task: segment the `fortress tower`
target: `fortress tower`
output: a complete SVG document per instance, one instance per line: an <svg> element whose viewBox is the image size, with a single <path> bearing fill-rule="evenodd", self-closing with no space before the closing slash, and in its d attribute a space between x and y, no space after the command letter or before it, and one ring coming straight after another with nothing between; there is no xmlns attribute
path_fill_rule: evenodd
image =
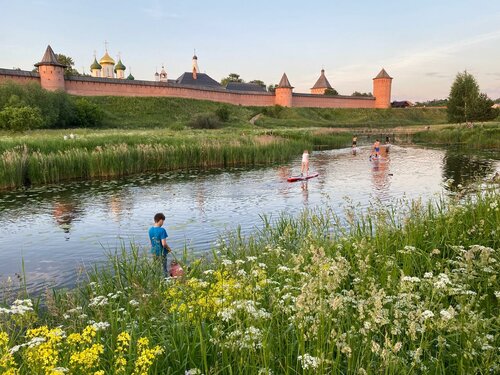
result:
<svg viewBox="0 0 500 375"><path fill-rule="evenodd" d="M332 89L332 87L327 79L325 75L325 70L323 69L322 68L320 76L315 84L311 90L311 94L314 94L323 95L327 89Z"/></svg>
<svg viewBox="0 0 500 375"><path fill-rule="evenodd" d="M57 58L50 45L48 45L42 60L34 65L38 68L40 79L41 87L47 90L52 91L61 90L65 90L64 70L65 66L57 61Z"/></svg>
<svg viewBox="0 0 500 375"><path fill-rule="evenodd" d="M286 107L292 107L292 94L293 88L290 83L285 73L284 73L278 85L275 90L275 104Z"/></svg>
<svg viewBox="0 0 500 375"><path fill-rule="evenodd" d="M391 93L392 79L385 70L386 69L382 69L379 73L373 80L373 94L375 97L375 108L391 108Z"/></svg>

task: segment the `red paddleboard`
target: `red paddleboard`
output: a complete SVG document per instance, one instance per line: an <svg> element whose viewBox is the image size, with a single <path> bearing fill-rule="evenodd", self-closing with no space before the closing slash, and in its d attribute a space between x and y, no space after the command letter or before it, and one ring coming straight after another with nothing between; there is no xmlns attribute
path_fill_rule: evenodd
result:
<svg viewBox="0 0 500 375"><path fill-rule="evenodd" d="M288 178L287 179L288 182L291 182L302 181L317 177L319 176L319 173L316 173L305 176L292 176Z"/></svg>

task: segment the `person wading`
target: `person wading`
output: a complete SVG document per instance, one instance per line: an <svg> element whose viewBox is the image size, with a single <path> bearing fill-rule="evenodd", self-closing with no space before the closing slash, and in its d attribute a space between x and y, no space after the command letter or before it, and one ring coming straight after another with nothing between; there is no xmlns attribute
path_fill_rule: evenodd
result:
<svg viewBox="0 0 500 375"><path fill-rule="evenodd" d="M172 251L166 241L168 235L165 229L162 227L165 221L165 217L163 213L157 213L154 217L154 224L149 230L149 236L151 244L151 252L154 258L157 262L161 262L162 266L165 276L169 276L168 267L168 253Z"/></svg>

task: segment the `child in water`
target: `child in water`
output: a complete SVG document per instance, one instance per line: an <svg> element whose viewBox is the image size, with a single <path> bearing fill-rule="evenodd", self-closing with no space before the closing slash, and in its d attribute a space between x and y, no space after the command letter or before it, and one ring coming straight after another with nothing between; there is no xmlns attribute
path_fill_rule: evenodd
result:
<svg viewBox="0 0 500 375"><path fill-rule="evenodd" d="M302 157L301 172L301 176L304 176L304 172L305 172L307 177L309 170L309 154L307 149L305 150L304 151Z"/></svg>

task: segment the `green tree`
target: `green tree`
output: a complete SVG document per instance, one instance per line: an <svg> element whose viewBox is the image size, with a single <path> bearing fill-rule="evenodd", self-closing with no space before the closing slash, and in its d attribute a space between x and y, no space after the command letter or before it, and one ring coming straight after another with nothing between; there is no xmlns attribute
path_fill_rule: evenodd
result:
<svg viewBox="0 0 500 375"><path fill-rule="evenodd" d="M230 73L229 75L221 80L221 85L224 86L228 86L226 85L230 82L244 82L244 80L240 78L240 75L236 73Z"/></svg>
<svg viewBox="0 0 500 375"><path fill-rule="evenodd" d="M251 83L256 84L264 88L266 88L266 84L261 80L253 80L248 83Z"/></svg>
<svg viewBox="0 0 500 375"><path fill-rule="evenodd" d="M74 64L75 64L72 58L63 54L56 54L56 57L59 63L65 65L65 75L68 76L77 76L82 75L75 69L74 68Z"/></svg>
<svg viewBox="0 0 500 375"><path fill-rule="evenodd" d="M371 92L365 93L363 93L356 91L352 93L351 96L356 96L367 97L371 97L373 96Z"/></svg>
<svg viewBox="0 0 500 375"><path fill-rule="evenodd" d="M276 84L271 84L267 87L267 91L273 93L275 92L275 89L279 86Z"/></svg>
<svg viewBox="0 0 500 375"><path fill-rule="evenodd" d="M339 95L338 91L336 89L332 88L328 88L324 91L324 95L329 96L335 96Z"/></svg>
<svg viewBox="0 0 500 375"><path fill-rule="evenodd" d="M18 131L22 131L40 128L43 124L43 118L40 109L36 107L24 106L6 106L0 113L0 128L8 130Z"/></svg>

